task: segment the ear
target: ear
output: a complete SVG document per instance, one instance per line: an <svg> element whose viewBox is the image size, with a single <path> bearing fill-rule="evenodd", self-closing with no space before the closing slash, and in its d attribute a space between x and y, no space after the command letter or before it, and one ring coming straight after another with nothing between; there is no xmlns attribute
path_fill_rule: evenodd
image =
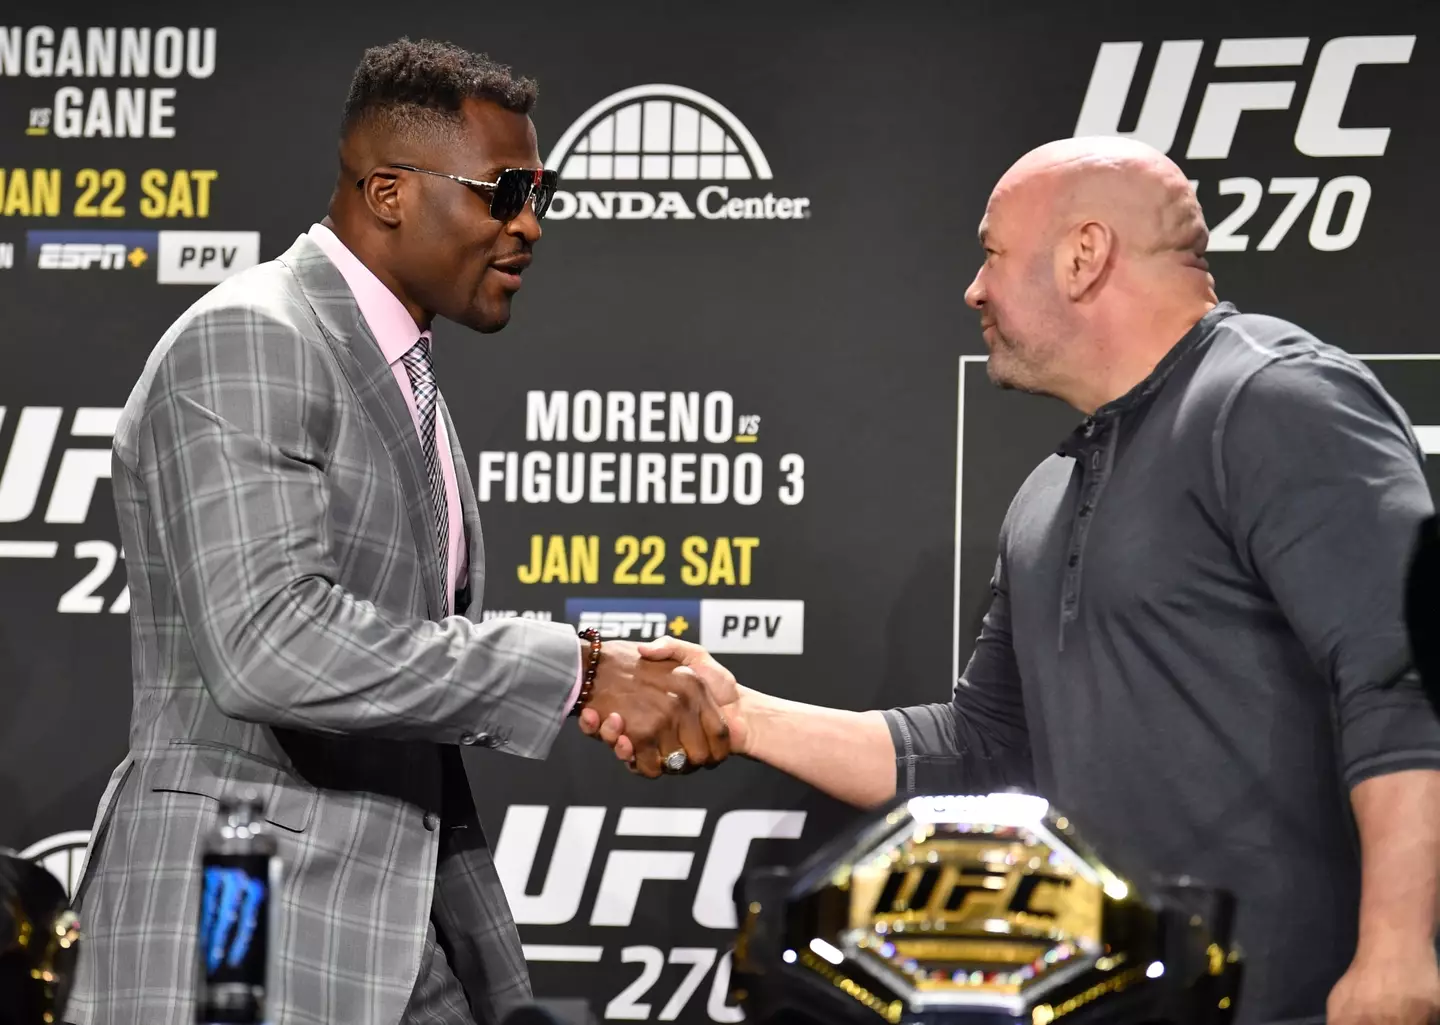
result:
<svg viewBox="0 0 1440 1025"><path fill-rule="evenodd" d="M372 174L364 183L364 200L372 215L388 227L397 227L401 221L401 202L404 186L402 176L378 172Z"/></svg>
<svg viewBox="0 0 1440 1025"><path fill-rule="evenodd" d="M1102 222L1093 220L1083 222L1072 230L1061 247L1064 257L1062 269L1062 283L1068 297L1073 301L1079 301L1096 289L1107 277L1116 245L1114 230Z"/></svg>

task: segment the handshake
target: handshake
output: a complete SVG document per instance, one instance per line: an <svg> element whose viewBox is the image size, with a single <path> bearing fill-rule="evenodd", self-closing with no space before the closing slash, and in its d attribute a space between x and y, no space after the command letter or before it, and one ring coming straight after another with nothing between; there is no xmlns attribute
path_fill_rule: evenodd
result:
<svg viewBox="0 0 1440 1025"><path fill-rule="evenodd" d="M583 704L579 718L580 731L604 741L633 772L651 779L664 774L682 774L719 764L732 753L744 753L744 725L738 710L740 690L733 675L699 646L667 637L644 645L615 640L604 642L589 698Z"/></svg>

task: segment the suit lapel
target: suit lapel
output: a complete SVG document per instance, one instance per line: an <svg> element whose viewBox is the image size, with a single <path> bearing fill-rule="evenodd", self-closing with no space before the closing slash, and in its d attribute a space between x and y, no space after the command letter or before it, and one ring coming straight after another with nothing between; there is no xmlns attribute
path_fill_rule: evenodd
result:
<svg viewBox="0 0 1440 1025"><path fill-rule="evenodd" d="M341 367L359 401L380 436L402 484L404 503L419 557L429 618L440 619L442 604L442 572L420 442L412 418L392 372L342 276L315 243L303 235L279 260L292 270L326 332Z"/></svg>
<svg viewBox="0 0 1440 1025"><path fill-rule="evenodd" d="M467 544L468 570L467 575L468 605L461 614L478 623L480 617L485 575L485 553L476 493L469 475L457 433L442 394L438 398L437 407L446 429L462 507L462 518Z"/></svg>

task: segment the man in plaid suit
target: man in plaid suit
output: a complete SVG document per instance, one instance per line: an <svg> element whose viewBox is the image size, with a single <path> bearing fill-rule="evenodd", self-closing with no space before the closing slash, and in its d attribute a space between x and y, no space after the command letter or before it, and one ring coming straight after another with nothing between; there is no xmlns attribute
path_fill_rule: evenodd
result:
<svg viewBox="0 0 1440 1025"><path fill-rule="evenodd" d="M269 1012L276 1025L381 1025L494 1021L531 995L525 960L467 784L457 745L477 745L528 758L544 758L568 713L622 713L640 737L632 769L648 776L712 763L729 753L724 718L690 671L639 659L633 645L606 641L587 687L588 650L564 624L479 619L485 568L476 497L433 371L429 325L439 315L486 333L505 326L555 181L541 169L530 113L535 85L484 58L449 45L404 40L366 52L351 88L342 128L339 181L327 216L278 259L228 279L186 312L159 341L130 397L115 436L113 486L130 581L134 693L129 749L99 804L86 868L75 899L86 935L69 1016L78 1025L187 1025L194 1020L200 846L224 795L256 790L285 865Z"/></svg>

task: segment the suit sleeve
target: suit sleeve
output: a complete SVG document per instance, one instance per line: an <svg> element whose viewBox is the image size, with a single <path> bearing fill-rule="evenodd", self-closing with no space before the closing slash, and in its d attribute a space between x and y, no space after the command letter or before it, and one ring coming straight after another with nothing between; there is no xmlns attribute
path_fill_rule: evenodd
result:
<svg viewBox="0 0 1440 1025"><path fill-rule="evenodd" d="M1268 588L1329 689L1326 697L1335 704L1345 782L1352 787L1372 776L1409 768L1440 768L1440 721L1423 694L1410 652L1404 620L1405 576L1420 525L1433 511L1420 451L1404 414L1365 369L1341 357L1307 353L1266 365L1242 384L1216 437L1216 470L1237 548Z"/></svg>
<svg viewBox="0 0 1440 1025"><path fill-rule="evenodd" d="M153 518L152 527L205 685L222 712L237 719L314 732L462 743L487 733L504 753L543 758L559 730L580 659L580 646L568 626L523 620L497 620L478 625L455 615L437 623L380 608L341 587L328 509L330 501L329 450L336 428L337 371L324 348L303 338L294 328L242 307L205 311L184 327L159 364L139 427L139 467Z"/></svg>
<svg viewBox="0 0 1440 1025"><path fill-rule="evenodd" d="M1012 785L1033 790L1033 771L1018 668L1012 645L1002 530L1001 551L991 583L992 599L971 657L948 702L891 709L884 713L897 754L896 795L995 791Z"/></svg>

